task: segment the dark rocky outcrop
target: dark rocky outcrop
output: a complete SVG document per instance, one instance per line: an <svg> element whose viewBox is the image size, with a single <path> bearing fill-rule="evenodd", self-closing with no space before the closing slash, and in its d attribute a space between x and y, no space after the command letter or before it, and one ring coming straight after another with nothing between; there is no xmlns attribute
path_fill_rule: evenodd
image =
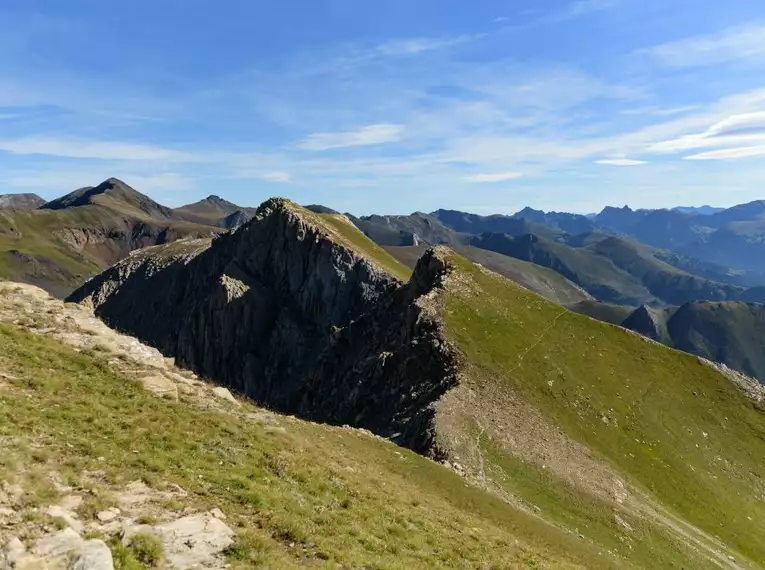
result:
<svg viewBox="0 0 765 570"><path fill-rule="evenodd" d="M670 315L668 309L656 308L645 305L642 305L626 318L622 324L626 328L630 329L656 341L671 345L672 343L667 330L667 321Z"/></svg>
<svg viewBox="0 0 765 570"><path fill-rule="evenodd" d="M435 293L448 268L437 251L429 251L419 263L409 284L402 284L349 247L321 225L320 218L282 199L266 201L247 225L211 241L189 241L138 251L72 294L71 301L92 303L97 314L111 325L140 338L183 364L272 408L319 421L364 427L421 453L437 454L433 425L435 401L457 382L457 356L441 335Z"/></svg>

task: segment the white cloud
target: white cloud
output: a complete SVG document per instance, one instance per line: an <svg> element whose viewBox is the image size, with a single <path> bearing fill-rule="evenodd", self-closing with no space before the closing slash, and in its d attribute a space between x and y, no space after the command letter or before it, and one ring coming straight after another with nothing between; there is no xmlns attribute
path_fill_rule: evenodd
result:
<svg viewBox="0 0 765 570"><path fill-rule="evenodd" d="M508 171L510 172L486 173L476 174L463 177L463 180L472 183L494 183L521 178L523 174L519 172Z"/></svg>
<svg viewBox="0 0 765 570"><path fill-rule="evenodd" d="M288 172L276 171L271 172L266 172L260 175L260 178L267 181L274 182L283 183L287 183L291 182L292 178L291 174Z"/></svg>
<svg viewBox="0 0 765 570"><path fill-rule="evenodd" d="M595 161L596 164L622 167L626 167L637 166L647 164L647 162L645 161L623 158L616 158L614 159L604 159Z"/></svg>
<svg viewBox="0 0 765 570"><path fill-rule="evenodd" d="M746 147L731 148L701 153L684 157L687 160L721 160L740 159L761 156L765 156L765 145L759 145Z"/></svg>
<svg viewBox="0 0 765 570"><path fill-rule="evenodd" d="M150 145L122 142L41 138L23 138L12 140L0 140L0 150L21 155L42 155L72 158L81 158L115 160L161 161L186 161L191 160L191 155L176 150Z"/></svg>
<svg viewBox="0 0 765 570"><path fill-rule="evenodd" d="M765 25L748 25L750 26L730 28L716 34L692 37L674 42L665 43L643 51L654 57L663 64L670 67L692 67L703 66L731 61L765 56Z"/></svg>
<svg viewBox="0 0 765 570"><path fill-rule="evenodd" d="M748 143L765 141L765 112L756 112L731 116L714 124L704 132L685 135L678 138L667 140L652 144L648 150L653 152L670 153L700 148L731 146L737 146Z"/></svg>
<svg viewBox="0 0 765 570"><path fill-rule="evenodd" d="M408 38L391 40L380 44L373 50L375 54L383 56L394 56L413 55L428 51L441 49L457 45L474 39L474 36L463 35L447 38Z"/></svg>
<svg viewBox="0 0 765 570"><path fill-rule="evenodd" d="M310 150L319 151L358 146L374 145L394 142L400 140L403 130L402 126L393 124L377 124L366 126L354 131L330 133L314 133L299 143L298 147L304 150Z"/></svg>

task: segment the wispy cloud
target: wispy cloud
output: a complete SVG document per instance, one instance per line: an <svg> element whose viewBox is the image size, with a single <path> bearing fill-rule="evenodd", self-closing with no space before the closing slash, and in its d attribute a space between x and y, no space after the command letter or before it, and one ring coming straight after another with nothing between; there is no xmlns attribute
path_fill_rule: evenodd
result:
<svg viewBox="0 0 765 570"><path fill-rule="evenodd" d="M281 183L288 183L292 181L292 175L288 172L276 171L271 172L266 172L260 175L260 178L266 181Z"/></svg>
<svg viewBox="0 0 765 570"><path fill-rule="evenodd" d="M464 175L463 180L471 183L494 183L522 178L523 174L520 172L508 171L510 172L484 173L465 176Z"/></svg>
<svg viewBox="0 0 765 570"><path fill-rule="evenodd" d="M476 39L477 36L462 35L452 37L432 38L425 37L396 39L387 41L376 46L371 52L381 56L395 56L412 55L434 50L442 49L450 47Z"/></svg>
<svg viewBox="0 0 765 570"><path fill-rule="evenodd" d="M687 160L725 160L749 158L761 156L765 156L765 145L723 149L701 153L683 157Z"/></svg>
<svg viewBox="0 0 765 570"><path fill-rule="evenodd" d="M151 145L123 142L46 138L0 139L0 150L21 155L42 155L72 158L115 160L157 161L187 161L193 159L189 154L175 150Z"/></svg>
<svg viewBox="0 0 765 570"><path fill-rule="evenodd" d="M702 133L689 134L677 138L659 142L650 146L648 151L663 153L671 153L700 148L728 146L737 146L743 144L761 141L765 141L765 112L752 113L735 115L714 124Z"/></svg>
<svg viewBox="0 0 765 570"><path fill-rule="evenodd" d="M645 161L632 159L622 158L616 158L612 159L604 159L595 161L596 164L603 165L622 167L629 167L643 165L648 163Z"/></svg>
<svg viewBox="0 0 765 570"><path fill-rule="evenodd" d="M730 28L721 32L709 35L692 37L677 41L662 44L644 51L666 66L679 68L684 67L695 67L721 63L735 60L765 57L765 25L759 24Z"/></svg>
<svg viewBox="0 0 765 570"><path fill-rule="evenodd" d="M394 142L400 140L403 132L403 126L394 124L376 124L363 127L357 130L331 133L315 133L310 135L298 144L299 148L305 150L320 151L359 146L377 145Z"/></svg>

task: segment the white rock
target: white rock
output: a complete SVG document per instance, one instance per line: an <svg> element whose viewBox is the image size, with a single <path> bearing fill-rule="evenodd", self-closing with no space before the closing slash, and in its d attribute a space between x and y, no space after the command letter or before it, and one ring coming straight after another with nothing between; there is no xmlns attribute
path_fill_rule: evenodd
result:
<svg viewBox="0 0 765 570"><path fill-rule="evenodd" d="M176 383L161 374L144 377L139 380L145 389L160 397L176 400L178 399L178 389Z"/></svg>
<svg viewBox="0 0 765 570"><path fill-rule="evenodd" d="M207 513L200 515L191 515L163 525L154 526L154 531L161 539L168 562L177 570L185 570L193 568L211 566L220 561L222 551L233 543L234 531L211 513Z"/></svg>
<svg viewBox="0 0 765 570"><path fill-rule="evenodd" d="M79 495L67 495L59 502L59 506L65 509L70 511L74 511L82 505L83 501L83 497Z"/></svg>
<svg viewBox="0 0 765 570"><path fill-rule="evenodd" d="M219 508L215 508L210 511L210 514L216 518L222 520L226 520L226 516Z"/></svg>
<svg viewBox="0 0 765 570"><path fill-rule="evenodd" d="M224 387L219 386L212 389L213 394L218 397L222 399L226 400L238 406L240 403L236 400L232 394L228 389Z"/></svg>
<svg viewBox="0 0 765 570"><path fill-rule="evenodd" d="M82 532L83 528L83 525L80 521L76 520L76 515L60 506L54 506L49 506L46 512L51 517L63 519L71 529L78 533Z"/></svg>
<svg viewBox="0 0 765 570"><path fill-rule="evenodd" d="M73 557L73 561L69 567L72 570L114 570L114 566L111 552L106 544L101 540L94 539L85 542Z"/></svg>
<svg viewBox="0 0 765 570"><path fill-rule="evenodd" d="M32 551L34 555L42 558L53 559L65 558L69 552L79 549L84 542L80 535L71 528L67 528L55 534L44 537L36 541Z"/></svg>
<svg viewBox="0 0 765 570"><path fill-rule="evenodd" d="M117 518L118 514L113 512L109 510L99 512L96 516L99 521L103 523L107 523L112 521Z"/></svg>

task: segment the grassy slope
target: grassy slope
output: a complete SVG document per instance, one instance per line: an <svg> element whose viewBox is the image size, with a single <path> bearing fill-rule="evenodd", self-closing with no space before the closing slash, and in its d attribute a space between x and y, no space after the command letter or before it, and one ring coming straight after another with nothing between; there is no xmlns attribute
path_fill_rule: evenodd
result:
<svg viewBox="0 0 765 570"><path fill-rule="evenodd" d="M601 321L617 325L619 325L634 312L635 307L614 304L591 300L585 300L573 304L567 305L568 309L577 313L582 314Z"/></svg>
<svg viewBox="0 0 765 570"><path fill-rule="evenodd" d="M411 275L411 270L357 229L348 218L340 214L317 214L300 207L300 215L307 218L325 229L347 247L376 264L402 281L408 280Z"/></svg>
<svg viewBox="0 0 765 570"><path fill-rule="evenodd" d="M612 558L599 554L591 545L515 509L495 497L470 486L451 471L384 440L354 430L328 427L283 417L280 429L223 413L200 410L189 404L156 398L109 368L97 353L80 354L55 341L0 324L0 470L0 480L13 481L27 477L26 506L52 504L56 494L45 474L55 470L71 485L80 485L83 470L105 470L108 480L119 486L137 478L157 487L176 483L189 492L184 505L202 509L221 507L239 536L228 554L235 568L289 568L293 567L448 568L570 567L571 563L589 567L616 567Z"/></svg>
<svg viewBox="0 0 765 570"><path fill-rule="evenodd" d="M484 380L519 394L575 438L627 475L631 483L651 494L667 508L754 561L765 561L765 545L761 540L765 522L765 509L762 458L765 454L765 412L746 398L724 377L692 357L648 342L632 333L565 310L498 277L481 271L455 255L453 260L474 285L449 291L446 302L447 331ZM549 495L550 485L537 485L531 495ZM513 460L500 458L494 464Z"/></svg>
<svg viewBox="0 0 765 570"><path fill-rule="evenodd" d="M557 303L568 304L583 301L588 298L587 294L560 274L550 269L528 262L487 250L469 246L455 247L460 254L472 261L482 265ZM413 268L429 246L389 246L383 248L408 267Z"/></svg>
<svg viewBox="0 0 765 570"><path fill-rule="evenodd" d="M151 226L163 227L172 226L179 234L209 232L210 228L187 222L153 219L130 203L105 195L95 197L92 204L60 210L6 211L0 212L0 279L27 282L41 286L58 295L62 296L116 261L115 256L120 246L116 244L106 244L100 253L77 251L52 233L67 228L76 229L85 228L93 231L115 229L125 231L127 222L141 222ZM5 252L16 250L37 260L37 267L34 271L28 266Z"/></svg>

